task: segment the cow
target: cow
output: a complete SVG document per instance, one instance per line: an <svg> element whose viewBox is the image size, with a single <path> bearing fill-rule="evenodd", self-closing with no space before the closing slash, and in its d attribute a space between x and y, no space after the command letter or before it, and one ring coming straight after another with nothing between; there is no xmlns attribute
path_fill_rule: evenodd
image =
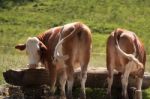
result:
<svg viewBox="0 0 150 99"><path fill-rule="evenodd" d="M146 52L144 46L135 33L131 31L129 31L125 29L117 28L119 29L114 30L109 36L107 40L106 53L106 63L108 72L108 76L107 81L108 79L108 85L107 94L110 99L111 97L111 89L113 81L113 71L114 69L118 71L121 75L122 91L122 93L123 99L128 99L127 89L128 83L128 79L129 75L134 76L136 79L136 91L138 96L139 94L140 98L141 99L142 99L142 95L141 90L143 78L145 68L146 56Z"/></svg>
<svg viewBox="0 0 150 99"><path fill-rule="evenodd" d="M26 50L28 56L29 62L28 64L29 68L33 68L37 67L40 62L48 71L50 76L50 83L51 91L54 92L56 80L58 75L59 79L61 92L61 97L66 97L65 89L66 81L67 83L67 97L70 99L72 98L72 88L74 80L73 73L74 75L74 69L78 68L79 66L81 69L80 77L81 87L81 98L84 99L86 98L85 88L85 84L87 77L87 72L88 64L90 59L90 55L92 47L92 36L91 31L88 26L80 22L73 22L75 23L70 23L63 26L60 26L52 28L44 32L35 37L32 37L28 38L25 44L19 44L14 47L17 49L22 50Z"/></svg>

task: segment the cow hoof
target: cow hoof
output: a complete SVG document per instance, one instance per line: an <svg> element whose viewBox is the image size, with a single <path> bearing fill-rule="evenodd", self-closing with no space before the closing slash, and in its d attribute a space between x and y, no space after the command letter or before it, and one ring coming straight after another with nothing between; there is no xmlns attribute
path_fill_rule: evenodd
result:
<svg viewBox="0 0 150 99"><path fill-rule="evenodd" d="M80 95L80 99L86 99L86 95L82 93Z"/></svg>
<svg viewBox="0 0 150 99"><path fill-rule="evenodd" d="M56 88L54 87L50 89L50 95L52 95L53 96L55 92Z"/></svg>
<svg viewBox="0 0 150 99"><path fill-rule="evenodd" d="M105 99L112 99L112 98L111 94L107 94L105 97Z"/></svg>
<svg viewBox="0 0 150 99"><path fill-rule="evenodd" d="M66 96L60 96L60 99L66 99ZM69 99L69 98L68 97L68 99Z"/></svg>
<svg viewBox="0 0 150 99"><path fill-rule="evenodd" d="M86 96L80 96L80 99L86 99Z"/></svg>
<svg viewBox="0 0 150 99"><path fill-rule="evenodd" d="M73 99L72 95L70 93L68 96L67 94L67 99Z"/></svg>
<svg viewBox="0 0 150 99"><path fill-rule="evenodd" d="M128 96L123 96L123 99L129 99Z"/></svg>
<svg viewBox="0 0 150 99"><path fill-rule="evenodd" d="M53 96L50 96L47 98L44 97L43 99L55 99L57 97Z"/></svg>
<svg viewBox="0 0 150 99"><path fill-rule="evenodd" d="M136 90L135 93L135 98L133 99L142 99L142 91L140 90Z"/></svg>
<svg viewBox="0 0 150 99"><path fill-rule="evenodd" d="M107 96L103 99L112 99L110 96L106 95Z"/></svg>

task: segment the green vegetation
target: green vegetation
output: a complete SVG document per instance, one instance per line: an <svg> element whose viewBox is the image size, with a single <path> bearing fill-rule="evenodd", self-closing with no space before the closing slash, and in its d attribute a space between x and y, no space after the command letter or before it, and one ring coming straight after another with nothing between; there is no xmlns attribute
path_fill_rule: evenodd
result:
<svg viewBox="0 0 150 99"><path fill-rule="evenodd" d="M80 21L86 24L91 28L93 35L93 52L91 60L90 65L95 66L105 66L105 52L106 40L109 33L118 27L127 29L133 31L138 35L145 45L146 50L148 55L150 52L150 39L149 41L150 33L150 18L149 20L150 14L150 0L60 0L4 0L0 0L0 58L0 83L4 83L2 76L3 71L9 68L16 68L21 67L26 65L26 57L25 52L19 52L14 49L14 46L19 43L24 43L28 36L34 36L52 27L76 21ZM147 99L150 97L150 93L145 90L146 98L143 99ZM150 71L149 64L150 64L148 56L147 63L147 71Z"/></svg>

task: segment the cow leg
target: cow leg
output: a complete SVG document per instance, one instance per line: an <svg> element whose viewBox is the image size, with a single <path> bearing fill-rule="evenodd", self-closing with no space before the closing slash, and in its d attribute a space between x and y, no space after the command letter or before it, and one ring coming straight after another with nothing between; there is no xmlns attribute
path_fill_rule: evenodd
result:
<svg viewBox="0 0 150 99"><path fill-rule="evenodd" d="M85 85L87 77L87 65L83 65L82 67L81 65L81 71L80 75L81 81L80 80L81 86L81 96L80 94L81 98L82 99L86 99Z"/></svg>
<svg viewBox="0 0 150 99"><path fill-rule="evenodd" d="M125 70L123 75L122 76L121 82L122 84L122 94L124 99L128 99L128 95L127 91L128 81L129 75L134 65L134 63L133 62L129 62L126 66L125 64Z"/></svg>
<svg viewBox="0 0 150 99"><path fill-rule="evenodd" d="M87 72L88 64L90 59L90 55L91 49L90 51L90 46L88 46L87 49L82 48L84 49L84 50L80 52L80 59L79 57L80 61L81 62L79 62L81 67L80 78L81 89L80 98L82 99L86 99L85 82L86 84L87 76Z"/></svg>
<svg viewBox="0 0 150 99"><path fill-rule="evenodd" d="M60 74L60 78L59 79L61 92L60 95L61 93L61 99L66 99L65 88L67 78L66 71L67 70L63 69Z"/></svg>
<svg viewBox="0 0 150 99"><path fill-rule="evenodd" d="M107 80L108 84L107 95L109 98L110 99L111 99L111 90L113 82L113 73L114 75L113 70L111 65L110 68L108 70L108 75Z"/></svg>
<svg viewBox="0 0 150 99"><path fill-rule="evenodd" d="M67 97L68 99L72 99L72 89L74 81L73 73L74 73L73 69L69 68L67 70ZM71 68L71 65L70 66Z"/></svg>
<svg viewBox="0 0 150 99"><path fill-rule="evenodd" d="M135 93L135 99L142 99L142 92L141 88L142 86L143 78L137 78L137 82L136 80L137 84L137 89Z"/></svg>
<svg viewBox="0 0 150 99"><path fill-rule="evenodd" d="M113 77L114 73L113 68L115 64L114 63L115 59L108 56L110 55L107 55L107 56L107 65L108 75L107 80L108 84L107 93L107 98L110 99L111 99L111 90L113 82ZM112 56L113 56L113 55L112 54Z"/></svg>
<svg viewBox="0 0 150 99"><path fill-rule="evenodd" d="M51 63L48 67L49 71L50 81L50 92L53 96L54 95L56 87L55 86L57 77L56 66L55 66L52 64Z"/></svg>
<svg viewBox="0 0 150 99"><path fill-rule="evenodd" d="M122 74L122 80L121 78L122 86L122 93L123 99L128 99L127 89L128 83L128 77L125 73L123 76Z"/></svg>

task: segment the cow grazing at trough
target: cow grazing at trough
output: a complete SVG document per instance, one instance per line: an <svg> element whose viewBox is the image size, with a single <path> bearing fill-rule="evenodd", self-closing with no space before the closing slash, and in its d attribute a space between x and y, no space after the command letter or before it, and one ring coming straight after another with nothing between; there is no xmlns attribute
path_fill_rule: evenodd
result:
<svg viewBox="0 0 150 99"><path fill-rule="evenodd" d="M15 47L17 49L24 50L25 48L28 55L29 62L28 64L30 68L35 68L38 64L40 62L47 68L50 76L50 84L52 91L53 92L55 88L55 83L58 75L60 84L61 94L62 97L66 97L65 94L65 86L67 81L67 95L69 99L72 97L72 88L74 80L73 73L74 75L74 69L78 67L81 67L81 98L86 98L85 89L85 84L87 76L87 67L89 62L92 44L91 46L92 39L91 36L91 32L89 28L84 24L79 22L75 22L73 23L67 24L63 26L60 26L52 28L37 36L32 38L29 38L25 44L20 44Z"/></svg>
<svg viewBox="0 0 150 99"><path fill-rule="evenodd" d="M141 91L143 76L145 68L146 57L146 53L144 47L142 43L136 35L136 34L130 31L123 29L119 29L119 28L117 29L111 33L107 40L107 45L106 52L107 56L106 56L108 75L108 88L107 93L110 99L111 97L111 88L113 81L113 71L114 69L118 71L118 72L122 74L121 80L122 86L122 94L124 99L128 99L127 89L128 83L128 79L129 75L136 77L137 82L136 86L138 95L140 95L140 99L142 99L142 95Z"/></svg>

